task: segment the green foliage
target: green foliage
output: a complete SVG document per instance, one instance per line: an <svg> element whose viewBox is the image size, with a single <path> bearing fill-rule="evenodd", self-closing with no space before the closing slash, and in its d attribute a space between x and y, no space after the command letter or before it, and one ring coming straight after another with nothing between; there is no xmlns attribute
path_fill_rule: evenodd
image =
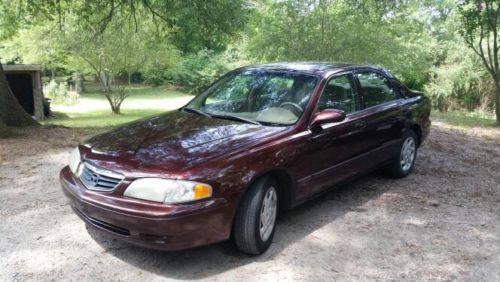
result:
<svg viewBox="0 0 500 282"><path fill-rule="evenodd" d="M57 33L53 26L48 24L46 25L41 25L26 29L20 29L11 39L0 44L0 48L2 48L2 61L16 63L34 63L43 65L44 68L49 69L63 68L67 66L67 54L62 45L58 43Z"/></svg>
<svg viewBox="0 0 500 282"><path fill-rule="evenodd" d="M144 73L145 81L152 84L157 85L167 83L180 86L190 93L199 93L207 87L218 77L235 67L240 66L246 63L241 54L239 49L232 48L220 53L211 50L203 49L196 53L186 55L182 61L170 68L150 68Z"/></svg>
<svg viewBox="0 0 500 282"><path fill-rule="evenodd" d="M397 6L393 10L381 11L377 1L360 2L353 6L353 1L292 1L271 2L260 7L258 17L251 23L249 52L251 56L260 61L307 60L344 62L383 65L397 74L408 84L413 87L421 88L428 78L427 70L433 65L429 51L436 42L425 27L425 22L412 11L417 9L410 5L402 7Z"/></svg>
<svg viewBox="0 0 500 282"><path fill-rule="evenodd" d="M68 19L74 18L76 22L86 26L96 34L101 34L112 24L123 19L128 23L133 24L135 29L139 29L145 19L153 23L157 32L167 32L177 48L186 53L192 53L205 48L222 51L245 26L253 4L245 0L197 0L191 1L175 0L171 1L155 0L135 0L119 1L97 0L65 0L51 1L29 0L0 1L0 39L7 38L13 35L19 28L36 25L41 21L48 21L62 29L66 26Z"/></svg>
<svg viewBox="0 0 500 282"><path fill-rule="evenodd" d="M446 37L446 40L442 40L435 50L435 66L430 69L431 79L425 86L425 90L432 99L433 107L441 111L464 109L471 110L480 109L484 111L490 111L494 108L492 97L494 97L494 91L492 88L491 80L483 66L480 60L461 38L458 32L454 32L459 29L459 22L457 17L449 18L443 29L448 34L444 35L441 31L441 35Z"/></svg>
<svg viewBox="0 0 500 282"><path fill-rule="evenodd" d="M199 0L197 1L156 1L157 9L161 10L170 11L172 26L170 30L170 37L177 48L186 54L195 53L203 49L213 50L217 52L221 52L225 50L227 45L234 41L234 37L244 28L251 13L251 4L244 0Z"/></svg>
<svg viewBox="0 0 500 282"><path fill-rule="evenodd" d="M76 71L99 78L108 73L118 83L140 81L157 86L172 84L192 93L200 92L226 71L250 63L309 60L368 64L382 66L392 71L412 89L425 90L432 99L434 108L444 111L461 109L491 111L500 100L499 92L495 93L495 81L500 81L493 56L491 60L476 55L498 53L498 22L490 20L498 17L500 10L497 0L407 0L403 1L383 0L274 0L252 1L240 0L170 1L148 0L115 1L75 0L47 1L31 0L0 1L0 51L2 62L39 63L46 69L60 69L71 73ZM102 83L102 88L110 88Z"/></svg>
<svg viewBox="0 0 500 282"><path fill-rule="evenodd" d="M500 3L496 0L466 0L459 2L459 10L461 22L461 27L460 31L468 46L476 53L483 63L483 66L490 75L495 87L495 92L494 96L496 119L500 126L500 58L499 54L500 50Z"/></svg>
<svg viewBox="0 0 500 282"><path fill-rule="evenodd" d="M167 81L173 84L182 85L189 93L198 93L212 83L213 80L227 71L227 70L223 56L207 50L202 50L197 53L186 56L183 61L167 72Z"/></svg>
<svg viewBox="0 0 500 282"><path fill-rule="evenodd" d="M78 103L79 96L76 92L72 91L68 91L66 85L62 82L58 84L55 80L51 80L48 84L45 85L43 90L45 97L51 99L51 103L58 104L70 105Z"/></svg>
<svg viewBox="0 0 500 282"><path fill-rule="evenodd" d="M19 26L19 22L16 15L16 3L13 1L0 1L0 41L10 37L14 35Z"/></svg>

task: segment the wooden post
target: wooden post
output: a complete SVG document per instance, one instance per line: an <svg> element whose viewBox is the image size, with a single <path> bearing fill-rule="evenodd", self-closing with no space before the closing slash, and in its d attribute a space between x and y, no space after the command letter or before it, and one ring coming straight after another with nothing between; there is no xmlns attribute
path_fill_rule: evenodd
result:
<svg viewBox="0 0 500 282"><path fill-rule="evenodd" d="M43 105L44 103L44 99L42 94L41 79L41 72L39 71L33 71L32 74L33 95L34 107L34 115L37 120L42 120L45 118L44 113Z"/></svg>

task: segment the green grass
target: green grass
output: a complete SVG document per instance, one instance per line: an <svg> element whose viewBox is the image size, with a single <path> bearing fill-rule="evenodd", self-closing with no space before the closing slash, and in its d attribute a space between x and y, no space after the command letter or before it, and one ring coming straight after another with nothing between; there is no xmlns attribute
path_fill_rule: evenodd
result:
<svg viewBox="0 0 500 282"><path fill-rule="evenodd" d="M154 87L139 85L132 85L129 89L131 95L122 103L121 115L112 114L109 104L104 95L95 83L86 82L84 85L86 92L81 95L77 104L73 105L52 105L51 107L55 117L46 120L43 124L69 127L88 128L112 127L138 119L156 115L162 113L176 109L187 103L194 96L177 91L168 90L161 87Z"/></svg>
<svg viewBox="0 0 500 282"><path fill-rule="evenodd" d="M497 126L496 121L494 115L475 112L448 112L444 113L436 111L431 112L431 117L441 120L453 126L468 128L475 127L492 127Z"/></svg>

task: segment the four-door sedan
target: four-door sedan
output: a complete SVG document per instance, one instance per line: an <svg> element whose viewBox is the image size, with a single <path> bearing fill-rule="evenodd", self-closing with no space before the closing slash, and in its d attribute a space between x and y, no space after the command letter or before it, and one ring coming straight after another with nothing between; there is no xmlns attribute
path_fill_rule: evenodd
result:
<svg viewBox="0 0 500 282"><path fill-rule="evenodd" d="M73 151L70 162L60 173L62 188L73 209L89 226L134 244L155 249L174 250L196 247L232 238L240 251L258 255L268 249L272 241L279 210L291 208L358 175L382 168L394 177L404 177L412 171L418 148L429 133L430 103L422 94L410 90L385 70L368 66L330 64L326 63L282 63L245 67L229 72L179 110L129 124L89 139Z"/></svg>

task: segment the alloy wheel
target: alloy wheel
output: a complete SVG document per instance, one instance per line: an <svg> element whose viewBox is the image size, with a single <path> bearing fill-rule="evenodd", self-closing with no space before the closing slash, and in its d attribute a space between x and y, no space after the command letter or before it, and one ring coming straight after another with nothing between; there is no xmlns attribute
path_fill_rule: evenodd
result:
<svg viewBox="0 0 500 282"><path fill-rule="evenodd" d="M275 224L277 212L277 193L275 187L269 187L263 199L262 204L260 216L260 236L262 241L266 241L271 235Z"/></svg>
<svg viewBox="0 0 500 282"><path fill-rule="evenodd" d="M416 147L415 139L412 137L407 137L404 142L401 150L400 157L400 164L403 171L408 171L411 167L413 163L415 157Z"/></svg>

